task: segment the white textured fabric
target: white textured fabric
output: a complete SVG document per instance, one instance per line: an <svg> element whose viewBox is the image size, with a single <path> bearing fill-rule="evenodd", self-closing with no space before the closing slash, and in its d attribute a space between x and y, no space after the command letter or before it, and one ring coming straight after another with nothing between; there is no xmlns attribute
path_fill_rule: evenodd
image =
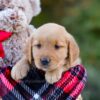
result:
<svg viewBox="0 0 100 100"><path fill-rule="evenodd" d="M26 13L28 23L30 23L33 16L35 16L39 14L41 10L40 5L40 0L22 0L25 11L25 15Z"/></svg>
<svg viewBox="0 0 100 100"><path fill-rule="evenodd" d="M34 15L35 16L41 11L40 4L40 0L0 0L0 30L8 31L13 33L13 35L7 40L3 42L3 43L5 54L6 55L4 59L0 58L0 67L5 66L7 66L11 64L14 65L21 57L23 53L23 50L22 49L25 44L27 37L29 37L31 33L32 34L35 29L34 26L33 26L29 24L31 21Z"/></svg>
<svg viewBox="0 0 100 100"><path fill-rule="evenodd" d="M17 32L24 31L22 30L26 28L28 24L27 23L27 19L25 15L21 9L20 11L17 7L16 9L8 9L0 12L0 29L3 30L9 31L12 32Z"/></svg>

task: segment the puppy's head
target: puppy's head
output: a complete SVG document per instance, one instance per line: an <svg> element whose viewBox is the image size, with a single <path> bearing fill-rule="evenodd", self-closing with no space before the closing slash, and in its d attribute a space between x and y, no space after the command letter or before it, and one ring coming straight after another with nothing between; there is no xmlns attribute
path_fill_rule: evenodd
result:
<svg viewBox="0 0 100 100"><path fill-rule="evenodd" d="M25 55L27 56L29 63L32 63L32 59L34 62L36 67L39 69L46 71L51 71L56 69L57 68L63 67L65 64L67 67L71 67L72 63L74 63L74 62L79 56L79 49L77 45L77 44L72 36L66 31L64 27L56 24L50 23L48 24L46 24L38 28L34 34L29 38L25 49Z"/></svg>

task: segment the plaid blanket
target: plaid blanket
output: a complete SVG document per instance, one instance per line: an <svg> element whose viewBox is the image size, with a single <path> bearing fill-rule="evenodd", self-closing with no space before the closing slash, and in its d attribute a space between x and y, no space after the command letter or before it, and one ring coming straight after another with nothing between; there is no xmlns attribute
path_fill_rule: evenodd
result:
<svg viewBox="0 0 100 100"><path fill-rule="evenodd" d="M79 95L82 91L84 87L86 82L87 76L85 68L81 65L77 65L77 66L71 68L67 71L63 73L62 78L57 82L53 84L50 84L46 82L44 76L44 72L41 71L36 69L31 69L27 76L22 80L18 82L17 82L12 79L10 75L11 69L11 67L3 68L0 69L0 96L1 96L3 100L62 100L63 97L63 100L75 100Z"/></svg>

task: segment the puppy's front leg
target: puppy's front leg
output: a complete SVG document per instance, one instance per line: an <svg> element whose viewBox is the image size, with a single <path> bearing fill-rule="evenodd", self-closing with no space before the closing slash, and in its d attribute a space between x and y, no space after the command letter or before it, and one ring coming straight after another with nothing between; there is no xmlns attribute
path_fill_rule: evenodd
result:
<svg viewBox="0 0 100 100"><path fill-rule="evenodd" d="M59 68L53 71L47 72L46 71L45 78L47 82L52 84L56 82L61 78L63 70L63 68Z"/></svg>
<svg viewBox="0 0 100 100"><path fill-rule="evenodd" d="M20 61L16 63L16 65L12 68L11 72L11 76L14 80L18 80L23 79L26 75L27 77L27 74L29 70L29 65L27 61L26 57L23 57Z"/></svg>

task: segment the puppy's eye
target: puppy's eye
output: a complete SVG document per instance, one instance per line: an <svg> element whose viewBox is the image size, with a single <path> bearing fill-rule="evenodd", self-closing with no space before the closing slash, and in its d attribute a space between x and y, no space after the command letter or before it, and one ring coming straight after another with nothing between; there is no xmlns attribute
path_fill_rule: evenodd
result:
<svg viewBox="0 0 100 100"><path fill-rule="evenodd" d="M55 50L56 48L57 50L61 48L62 47L56 44L55 46Z"/></svg>
<svg viewBox="0 0 100 100"><path fill-rule="evenodd" d="M34 45L36 46L36 47L40 49L41 48L41 44Z"/></svg>

